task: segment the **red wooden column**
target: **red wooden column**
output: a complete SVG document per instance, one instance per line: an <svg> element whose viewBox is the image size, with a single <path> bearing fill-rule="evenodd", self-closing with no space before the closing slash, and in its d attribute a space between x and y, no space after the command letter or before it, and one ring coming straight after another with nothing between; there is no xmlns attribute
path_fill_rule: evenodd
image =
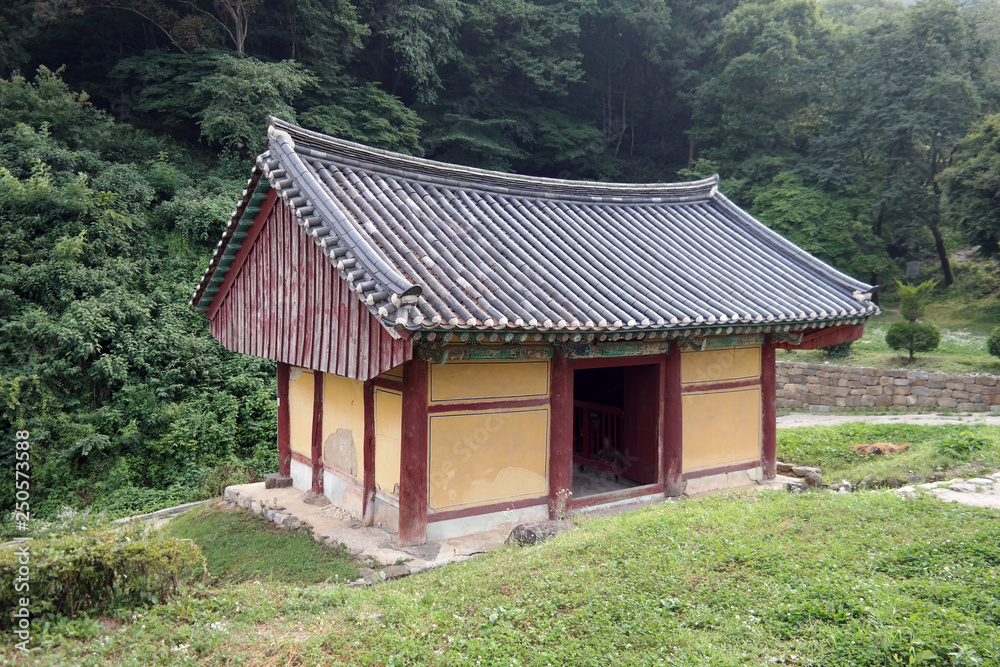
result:
<svg viewBox="0 0 1000 667"><path fill-rule="evenodd" d="M289 395L289 365L278 361L277 368L277 399L278 415L277 434L279 466L279 474L285 477L290 476L291 451L290 446L290 418Z"/></svg>
<svg viewBox="0 0 1000 667"><path fill-rule="evenodd" d="M661 432L662 452L662 471L665 497L677 497L684 493L684 485L682 475L683 453L683 422L681 372L681 354L677 341L672 341L661 370L661 396L663 415Z"/></svg>
<svg viewBox="0 0 1000 667"><path fill-rule="evenodd" d="M364 477L363 481L364 489L363 523L367 526L374 526L375 467L375 384L369 380L364 383L363 392L364 426L363 459Z"/></svg>
<svg viewBox="0 0 1000 667"><path fill-rule="evenodd" d="M324 376L323 372L315 371L314 378L313 419L311 439L312 479L312 492L322 495L324 491L323 466L323 445L322 441L323 429L324 385Z"/></svg>
<svg viewBox="0 0 1000 667"><path fill-rule="evenodd" d="M399 540L402 545L418 545L426 542L428 491L428 385L429 363L422 359L412 359L403 366L401 457L399 503Z"/></svg>
<svg viewBox="0 0 1000 667"><path fill-rule="evenodd" d="M550 433L549 488L549 519L566 519L568 504L572 494L573 419L573 371L568 360L557 348L551 362Z"/></svg>
<svg viewBox="0 0 1000 667"><path fill-rule="evenodd" d="M761 350L761 389L762 411L762 463L763 471L765 479L773 479L776 475L776 372L775 345L771 336L767 335Z"/></svg>

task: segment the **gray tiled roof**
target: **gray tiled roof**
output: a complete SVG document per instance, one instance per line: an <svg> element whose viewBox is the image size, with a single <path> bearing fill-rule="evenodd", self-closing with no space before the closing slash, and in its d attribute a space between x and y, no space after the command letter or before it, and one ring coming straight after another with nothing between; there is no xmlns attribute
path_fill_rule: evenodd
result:
<svg viewBox="0 0 1000 667"><path fill-rule="evenodd" d="M251 187L264 175L366 305L388 325L416 329L489 329L607 331L685 328L698 325L802 324L864 319L879 311L869 300L870 286L836 271L765 227L718 192L718 177L682 184L611 184L526 177L455 166L364 147L271 119L268 150L258 158ZM204 292L224 261L232 232L253 194L249 187L191 303L204 311L211 297Z"/></svg>

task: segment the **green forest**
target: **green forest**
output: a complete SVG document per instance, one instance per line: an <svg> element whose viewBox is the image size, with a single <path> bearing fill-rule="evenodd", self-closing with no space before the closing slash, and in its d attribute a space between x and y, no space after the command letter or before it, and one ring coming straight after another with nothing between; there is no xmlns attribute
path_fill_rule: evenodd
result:
<svg viewBox="0 0 1000 667"><path fill-rule="evenodd" d="M263 144L268 114L373 146L471 166L562 178L634 182L677 181L720 174L724 193L774 229L839 269L872 284L892 286L920 261L919 280L937 279L939 291L991 292L996 282L981 263L952 263L950 252L978 246L979 259L1000 256L1000 6L993 1L761 0L6 0L0 7L0 418L7 443L16 429L31 432L32 509L44 517L67 505L122 516L219 494L226 484L252 481L276 469L273 363L228 353L209 336L206 320L186 305ZM0 447L0 512L14 507L14 447Z"/></svg>

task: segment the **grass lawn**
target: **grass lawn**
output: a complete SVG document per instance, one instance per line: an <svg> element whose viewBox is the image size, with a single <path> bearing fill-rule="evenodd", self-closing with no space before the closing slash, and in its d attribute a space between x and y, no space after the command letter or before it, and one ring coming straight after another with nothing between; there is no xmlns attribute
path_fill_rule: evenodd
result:
<svg viewBox="0 0 1000 667"><path fill-rule="evenodd" d="M269 666L286 665L684 665L699 666L786 665L845 666L1000 664L1000 513L925 499L909 500L884 492L795 495L774 491L663 504L605 520L582 519L578 530L531 549L504 548L473 560L367 590L286 585L274 582L245 583L201 590L144 613L123 626L93 623L78 627L73 638L43 634L36 664L121 665L180 664Z"/></svg>
<svg viewBox="0 0 1000 667"><path fill-rule="evenodd" d="M990 472L1000 469L1000 426L954 425L925 426L901 424L881 424L852 423L836 426L778 429L778 458L783 461L822 467L824 481L837 482L844 478L856 484L866 476L879 481L892 477L904 482L913 475L949 477L972 476L984 467ZM911 445L906 451L889 456L871 454L861 456L850 449L853 444L876 442ZM975 449L966 456L962 451L969 443Z"/></svg>
<svg viewBox="0 0 1000 667"><path fill-rule="evenodd" d="M350 581L358 577L350 556L344 552L320 545L308 533L279 529L265 519L244 510L233 511L214 501L187 511L172 520L161 529L164 534L172 537L193 539L203 551L210 574L226 582L257 580L298 584Z"/></svg>
<svg viewBox="0 0 1000 667"><path fill-rule="evenodd" d="M365 589L303 584L327 579L345 563L324 563L330 555L305 535L277 531L257 516L205 506L168 523L169 533L198 540L219 582L199 587L167 603L112 620L82 618L53 627L35 626L36 653L30 660L0 652L16 664L136 666L154 664L267 667L290 665L520 665L541 666L666 665L701 666L785 665L834 667L1000 665L1000 512L879 491L848 494L763 491L666 503L607 519L578 518L579 529L527 550L507 546L470 561ZM1000 427L851 424L779 431L779 455L791 461L821 465L828 480L952 471L965 464L961 443L976 445L968 460L1000 469ZM862 457L850 452L850 444L877 441L913 444L907 452L889 457Z"/></svg>
<svg viewBox="0 0 1000 667"><path fill-rule="evenodd" d="M1000 426L952 424L940 426L918 426L910 424L872 424L856 423L837 426L816 426L808 428L778 429L778 459L800 465L818 466L823 469L823 479L827 482L838 482L844 478L855 485L867 476L880 482L892 476L903 483L915 474L930 478L976 477L977 471L1000 471ZM886 442L911 445L906 451L888 456L876 454L861 455L851 449L852 444ZM962 449L970 442L976 448L969 454L963 454Z"/></svg>

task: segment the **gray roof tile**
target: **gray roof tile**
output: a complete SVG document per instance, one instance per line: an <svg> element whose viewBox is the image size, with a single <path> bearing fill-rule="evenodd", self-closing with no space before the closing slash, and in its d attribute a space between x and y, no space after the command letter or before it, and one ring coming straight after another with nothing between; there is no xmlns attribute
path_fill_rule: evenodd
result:
<svg viewBox="0 0 1000 667"><path fill-rule="evenodd" d="M269 150L261 156L238 211L245 209L262 173L269 180L366 305L389 325L417 329L489 329L642 330L684 328L696 325L799 324L853 318L861 320L879 311L868 299L872 288L839 272L780 237L718 193L718 177L681 184L609 184L502 174L399 155L328 137L271 118ZM223 270L225 248L231 241L240 213L232 221L191 303L203 311L213 294L204 292L215 273Z"/></svg>

